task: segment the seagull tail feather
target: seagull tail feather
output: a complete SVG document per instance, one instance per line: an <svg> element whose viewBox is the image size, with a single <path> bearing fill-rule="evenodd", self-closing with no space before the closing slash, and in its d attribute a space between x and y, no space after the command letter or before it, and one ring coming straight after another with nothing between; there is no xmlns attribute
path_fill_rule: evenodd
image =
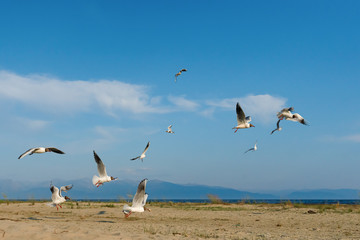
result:
<svg viewBox="0 0 360 240"><path fill-rule="evenodd" d="M100 178L98 176L94 175L92 179L93 186L94 184L95 186L97 182L98 182Z"/></svg>

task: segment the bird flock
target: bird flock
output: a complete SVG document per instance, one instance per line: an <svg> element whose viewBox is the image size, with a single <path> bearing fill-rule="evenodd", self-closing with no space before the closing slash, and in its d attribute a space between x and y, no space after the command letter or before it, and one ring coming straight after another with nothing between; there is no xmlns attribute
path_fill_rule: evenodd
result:
<svg viewBox="0 0 360 240"><path fill-rule="evenodd" d="M125 218L129 217L131 213L138 212L151 211L150 209L145 207L148 195L145 191L148 180L146 177L145 179L141 180L139 184L135 195L132 201L132 206L125 204L123 207L123 211ZM104 163L95 151L93 151L94 159L97 165L97 169L99 176L95 175L93 176L92 181L93 185L97 187L97 188L101 186L105 183L117 180L119 178L108 175ZM308 123L299 113L293 113L294 108L292 107L281 109L281 111L277 113L278 120L276 124L277 128L271 131L271 135L277 131L281 131L280 122L283 120L298 122L304 125L308 125ZM56 207L57 209L62 208L61 204L68 200L72 200L67 196L62 197L62 192L66 192L72 189L73 185L60 186L60 189L52 184L51 181L50 187L52 203L48 203L48 206ZM254 125L250 123L252 121L251 116L246 116L238 101L236 105L237 125L232 129L235 129L235 133L240 129L245 129L255 127ZM28 155L36 153L41 154L39 153L53 152L59 154L65 154L64 152L54 147L39 147L35 148L32 148L26 151L17 158L21 159ZM143 160L146 156L145 154L148 150L150 146L150 140L141 154L142 155L129 159L132 161L139 159L143 162ZM253 147L244 152L245 153L257 151L257 140ZM184 68L175 74L175 82L182 73L188 70ZM176 134L172 130L172 125L168 125L168 130L164 131L170 134Z"/></svg>

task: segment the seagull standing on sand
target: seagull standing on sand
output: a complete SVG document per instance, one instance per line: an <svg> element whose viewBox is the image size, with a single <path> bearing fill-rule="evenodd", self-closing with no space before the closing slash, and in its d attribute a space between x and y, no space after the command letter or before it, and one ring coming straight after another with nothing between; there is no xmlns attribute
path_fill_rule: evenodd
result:
<svg viewBox="0 0 360 240"><path fill-rule="evenodd" d="M277 122L277 128L272 131L271 134L271 135L276 131L281 131L282 129L279 124L280 124L281 119L280 118Z"/></svg>
<svg viewBox="0 0 360 240"><path fill-rule="evenodd" d="M64 152L62 152L62 151L58 149L53 147L47 148L42 147L38 147L36 148L32 148L28 150L19 156L18 159L20 159L26 156L27 155L32 155L33 153L37 153L54 152L60 154L64 154Z"/></svg>
<svg viewBox="0 0 360 240"><path fill-rule="evenodd" d="M147 156L145 154L149 147L150 143L150 141L149 141L146 146L143 152L140 156L130 159L131 160L135 160L140 158L143 163L143 159Z"/></svg>
<svg viewBox="0 0 360 240"><path fill-rule="evenodd" d="M257 140L253 148L251 148L244 152L244 154L250 151L256 151L257 149Z"/></svg>
<svg viewBox="0 0 360 240"><path fill-rule="evenodd" d="M188 69L182 69L177 73L175 75L175 83L177 81L177 77L181 75L183 71L184 72L188 71L186 70Z"/></svg>
<svg viewBox="0 0 360 240"><path fill-rule="evenodd" d="M172 128L172 125L170 125L169 127L168 125L168 130L165 132L169 133L173 133L174 135L174 133L171 128Z"/></svg>
<svg viewBox="0 0 360 240"><path fill-rule="evenodd" d="M238 129L248 128L252 127L256 127L254 125L250 124L251 118L250 116L245 117L245 114L241 107L239 103L237 103L236 107L237 119L237 123L239 124L232 129L236 129L234 133L236 133Z"/></svg>
<svg viewBox="0 0 360 240"><path fill-rule="evenodd" d="M285 119L286 120L297 122L298 122L304 125L308 125L308 124L305 120L300 114L296 113L293 114L292 111L295 109L292 107L288 108L285 108L281 110L281 111L277 113L277 117L281 120Z"/></svg>
<svg viewBox="0 0 360 240"><path fill-rule="evenodd" d="M50 185L50 189L52 193L52 203L50 203L50 206L56 206L56 207L58 211L58 207L62 208L61 203L66 202L64 201L70 200L70 198L66 196L64 198L61 194L61 191L67 192L68 190L72 189L73 185L62 186L60 189L60 190L55 186L52 185L52 182Z"/></svg>
<svg viewBox="0 0 360 240"><path fill-rule="evenodd" d="M129 217L132 212L143 212L146 210L150 212L152 210L145 207L145 206L148 196L149 195L145 192L146 186L146 182L147 184L148 179L143 179L139 184L137 190L132 202L132 206L131 207L126 204L123 207L123 213L125 214L125 218Z"/></svg>
<svg viewBox="0 0 360 240"><path fill-rule="evenodd" d="M96 153L97 152L93 151L94 155L95 162L97 163L97 167L99 175L99 177L95 175L93 177L92 181L95 186L98 187L102 185L106 182L109 182L113 180L114 180L118 179L107 175L106 168L102 161Z"/></svg>

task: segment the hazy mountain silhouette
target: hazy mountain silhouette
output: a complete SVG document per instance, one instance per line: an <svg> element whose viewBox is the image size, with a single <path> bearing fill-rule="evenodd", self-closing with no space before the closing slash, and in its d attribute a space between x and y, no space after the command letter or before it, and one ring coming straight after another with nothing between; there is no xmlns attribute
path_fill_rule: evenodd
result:
<svg viewBox="0 0 360 240"><path fill-rule="evenodd" d="M150 180L147 185L147 191L149 195L149 199L156 200L179 199L208 199L208 194L215 195L221 199L236 199L240 200L247 199L314 199L360 199L359 190L351 189L339 189L333 190L325 189L297 191L290 191L286 194L281 194L281 197L277 192L261 193L257 193L222 187L199 185L176 184L159 180ZM103 199L125 199L132 198L136 191L139 181L123 180L119 180L107 183L98 188L92 185L91 179L64 180L58 179L52 181L55 186L61 186L70 184L74 185L73 189L68 192L63 194L68 196L75 200L80 199L102 200ZM11 180L0 180L0 193L10 199L51 199L51 193L49 187L51 182L19 182Z"/></svg>

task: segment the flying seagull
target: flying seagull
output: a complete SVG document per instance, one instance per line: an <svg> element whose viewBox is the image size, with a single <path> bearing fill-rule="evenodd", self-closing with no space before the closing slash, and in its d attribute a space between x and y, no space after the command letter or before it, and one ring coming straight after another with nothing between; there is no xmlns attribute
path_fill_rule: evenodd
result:
<svg viewBox="0 0 360 240"><path fill-rule="evenodd" d="M177 81L177 77L181 75L183 71L184 72L188 71L186 70L188 69L182 69L177 73L175 75L175 83Z"/></svg>
<svg viewBox="0 0 360 240"><path fill-rule="evenodd" d="M143 163L143 159L147 156L145 154L149 147L150 143L150 141L149 141L146 146L143 152L140 156L130 159L131 160L135 160L140 158Z"/></svg>
<svg viewBox="0 0 360 240"><path fill-rule="evenodd" d="M55 186L51 183L50 185L50 189L52 193L52 204L51 202L49 206L56 206L58 211L58 207L62 208L61 203L66 202L64 201L70 200L70 198L66 196L64 197L62 196L61 191L67 192L68 190L72 189L73 185L62 186L60 189L60 190Z"/></svg>
<svg viewBox="0 0 360 240"><path fill-rule="evenodd" d="M244 152L244 154L250 151L256 151L257 149L257 140L253 148L251 148Z"/></svg>
<svg viewBox="0 0 360 240"><path fill-rule="evenodd" d="M283 120L284 118L286 119L288 118L292 118L293 114L292 115L292 111L294 111L294 108L292 107L288 108L285 108L283 109L279 112L277 114L278 119Z"/></svg>
<svg viewBox="0 0 360 240"><path fill-rule="evenodd" d="M271 134L271 135L276 131L281 131L282 129L279 124L280 124L280 120L281 122L280 118L277 122L277 128L272 131Z"/></svg>
<svg viewBox="0 0 360 240"><path fill-rule="evenodd" d="M169 133L173 133L174 135L174 133L171 128L172 128L172 125L170 125L169 127L168 125L168 130L165 132Z"/></svg>
<svg viewBox="0 0 360 240"><path fill-rule="evenodd" d="M125 218L129 217L132 212L143 212L146 210L150 212L151 210L145 207L146 202L148 197L148 195L145 191L146 187L146 182L147 184L148 179L143 179L139 184L135 195L132 202L132 206L131 207L126 204L123 207L123 213L125 214Z"/></svg>
<svg viewBox="0 0 360 240"><path fill-rule="evenodd" d="M116 176L116 178L107 175L106 168L99 156L97 155L95 151L93 151L95 162L97 163L97 167L99 175L99 177L95 175L93 177L92 181L95 186L98 187L102 185L106 182L109 182L118 178Z"/></svg>
<svg viewBox="0 0 360 240"><path fill-rule="evenodd" d="M278 119L283 120L283 119L291 121L298 122L304 125L308 125L308 124L305 120L300 114L296 113L292 113L292 111L295 109L292 107L288 108L285 108L283 109L279 112L277 114Z"/></svg>
<svg viewBox="0 0 360 240"><path fill-rule="evenodd" d="M239 103L238 102L236 106L237 120L237 124L239 124L232 129L236 129L234 133L236 133L238 129L242 129L246 128L255 127L254 125L250 124L251 118L250 116L245 117L245 114L241 107Z"/></svg>
<svg viewBox="0 0 360 240"><path fill-rule="evenodd" d="M27 155L32 155L33 153L37 153L54 152L60 154L64 154L64 152L62 152L62 151L58 149L53 147L47 148L42 147L38 147L36 148L32 148L28 150L19 156L18 159L20 159L26 156Z"/></svg>

